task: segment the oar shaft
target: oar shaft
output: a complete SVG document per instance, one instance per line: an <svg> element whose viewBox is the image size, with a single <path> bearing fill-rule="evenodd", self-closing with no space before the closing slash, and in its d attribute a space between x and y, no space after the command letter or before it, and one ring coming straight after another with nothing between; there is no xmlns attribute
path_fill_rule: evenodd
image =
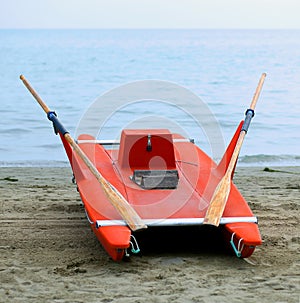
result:
<svg viewBox="0 0 300 303"><path fill-rule="evenodd" d="M236 164L237 158L238 160L239 155L244 139L246 135L246 133L245 131L241 131L240 136L239 134L238 140L236 144L236 146L234 150L227 169L226 174L230 175L230 180L233 173Z"/></svg>
<svg viewBox="0 0 300 303"><path fill-rule="evenodd" d="M133 231L147 227L136 212L124 197L120 194L118 190L109 183L100 173L71 136L59 121L57 118L55 113L51 111L38 94L31 86L24 76L21 74L20 78L36 100L44 110L50 120L53 122L55 129L59 131L70 145L78 156L82 159L85 164L98 181L111 204L112 204Z"/></svg>
<svg viewBox="0 0 300 303"><path fill-rule="evenodd" d="M251 121L254 115L254 111L261 91L263 86L264 81L267 73L263 73L260 78L259 82L257 86L250 105L245 114L246 115L240 134L229 164L227 171L231 176L234 169L235 165L235 164L238 158L244 139L249 127Z"/></svg>
<svg viewBox="0 0 300 303"><path fill-rule="evenodd" d="M48 107L43 101L38 94L29 83L25 77L23 76L25 75L21 75L20 78L23 82L26 87L30 92L46 113L50 112L50 109Z"/></svg>
<svg viewBox="0 0 300 303"><path fill-rule="evenodd" d="M254 116L254 112L256 105L257 102L266 76L266 73L263 73L260 79L255 92L252 99L249 109L248 108L245 114L246 116L241 131L247 132L251 121Z"/></svg>
<svg viewBox="0 0 300 303"><path fill-rule="evenodd" d="M262 74L257 87L253 97L252 101L250 105L250 109L254 110L258 99L264 83L264 81L266 77L266 73L264 73Z"/></svg>

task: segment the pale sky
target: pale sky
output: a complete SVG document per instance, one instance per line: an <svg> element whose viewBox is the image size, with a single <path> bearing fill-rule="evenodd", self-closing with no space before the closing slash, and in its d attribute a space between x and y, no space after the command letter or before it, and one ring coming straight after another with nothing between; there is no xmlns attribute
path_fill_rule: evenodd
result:
<svg viewBox="0 0 300 303"><path fill-rule="evenodd" d="M0 0L0 28L255 28L276 29L295 28L300 29L300 0L294 0Z"/></svg>

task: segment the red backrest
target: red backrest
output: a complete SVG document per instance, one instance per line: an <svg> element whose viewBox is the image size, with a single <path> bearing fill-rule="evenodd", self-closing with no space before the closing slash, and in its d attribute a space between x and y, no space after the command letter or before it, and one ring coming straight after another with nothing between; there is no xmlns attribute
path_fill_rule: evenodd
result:
<svg viewBox="0 0 300 303"><path fill-rule="evenodd" d="M167 129L152 129L132 130L126 129L122 131L118 159L119 165L123 168L129 167L133 170L137 169L152 170L163 170L176 169L172 135ZM150 139L151 143L151 150L146 150Z"/></svg>

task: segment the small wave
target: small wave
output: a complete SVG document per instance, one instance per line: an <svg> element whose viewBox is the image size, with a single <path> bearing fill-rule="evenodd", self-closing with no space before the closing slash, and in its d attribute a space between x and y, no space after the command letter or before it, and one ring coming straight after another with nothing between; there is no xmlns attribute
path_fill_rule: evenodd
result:
<svg viewBox="0 0 300 303"><path fill-rule="evenodd" d="M238 161L240 166L300 166L300 155L273 155L260 154L256 155L249 155L241 156ZM30 161L0 161L0 167L69 167L69 161L57 160L32 160Z"/></svg>
<svg viewBox="0 0 300 303"><path fill-rule="evenodd" d="M43 148L47 150L52 149L52 150L59 149L59 151L62 147L62 145L60 144L43 144L39 145L36 145L37 148Z"/></svg>
<svg viewBox="0 0 300 303"><path fill-rule="evenodd" d="M300 155L272 155L262 154L258 154L256 155L249 155L241 156L239 159L239 165L244 166L252 166L256 165L261 166L265 165L282 166L300 166Z"/></svg>
<svg viewBox="0 0 300 303"><path fill-rule="evenodd" d="M2 129L0 132L1 133L6 134L17 135L22 134L26 134L31 132L31 130L24 128L10 128L8 129Z"/></svg>
<svg viewBox="0 0 300 303"><path fill-rule="evenodd" d="M4 161L0 161L0 167L68 167L69 165L70 164L66 161L55 161L41 160L39 161L13 161L9 162Z"/></svg>

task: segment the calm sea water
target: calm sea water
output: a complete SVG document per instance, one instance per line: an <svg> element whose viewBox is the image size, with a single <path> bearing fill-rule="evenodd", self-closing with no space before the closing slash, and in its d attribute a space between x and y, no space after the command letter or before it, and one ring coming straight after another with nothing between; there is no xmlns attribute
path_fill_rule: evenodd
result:
<svg viewBox="0 0 300 303"><path fill-rule="evenodd" d="M300 30L112 30L0 30L0 69L1 73L0 90L0 166L8 166L49 165L54 166L67 164L67 160L58 137L54 136L51 125L40 108L26 90L19 79L19 74L24 74L51 108L55 109L67 129L74 135L83 115L97 97L115 88L134 81L153 79L175 83L198 95L208 106L220 125L225 144L229 141L239 121L244 118L244 113L250 103L261 73L266 72L267 76L262 93L257 105L256 112L241 152L240 165L300 165ZM179 118L182 113L175 110L171 114L180 120L183 128L196 139L199 144L208 145L191 123L188 117ZM128 123L128 117L136 118L137 109L134 105L123 109L123 115L114 116L114 131ZM195 108L189 107L189 100L186 100L186 108L193 114ZM142 111L148 111L151 116L151 108L142 104ZM169 111L162 106L159 110L162 116ZM113 99L102 107L115 106ZM112 134L112 140L116 136L112 128L105 133Z"/></svg>

